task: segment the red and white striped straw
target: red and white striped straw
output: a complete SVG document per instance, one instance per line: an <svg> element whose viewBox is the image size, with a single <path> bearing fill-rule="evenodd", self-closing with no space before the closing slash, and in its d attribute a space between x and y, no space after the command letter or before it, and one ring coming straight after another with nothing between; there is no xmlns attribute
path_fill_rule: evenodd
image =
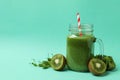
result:
<svg viewBox="0 0 120 80"><path fill-rule="evenodd" d="M78 12L77 15L77 16L78 28L80 32L80 36L82 36L82 34L80 24L81 24L80 21L80 16Z"/></svg>

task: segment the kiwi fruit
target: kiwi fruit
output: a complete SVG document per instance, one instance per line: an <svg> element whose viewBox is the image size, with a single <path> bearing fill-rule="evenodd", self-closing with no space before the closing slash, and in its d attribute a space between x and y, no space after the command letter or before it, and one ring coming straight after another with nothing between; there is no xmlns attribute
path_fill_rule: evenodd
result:
<svg viewBox="0 0 120 80"><path fill-rule="evenodd" d="M105 62L97 58L92 58L89 62L88 67L90 72L97 76L100 75L104 74L106 70L106 64L104 63Z"/></svg>
<svg viewBox="0 0 120 80"><path fill-rule="evenodd" d="M51 66L54 70L60 71L63 70L66 64L66 60L64 56L61 54L57 54L53 56L50 62Z"/></svg>
<svg viewBox="0 0 120 80"><path fill-rule="evenodd" d="M106 64L107 66L107 70L110 71L114 69L115 69L116 65L112 57L110 56L105 56L104 55L103 60Z"/></svg>
<svg viewBox="0 0 120 80"><path fill-rule="evenodd" d="M98 54L100 55L97 55L94 57L104 61L107 66L107 71L111 71L111 70L115 69L116 65L113 58L111 57L113 56L102 55Z"/></svg>

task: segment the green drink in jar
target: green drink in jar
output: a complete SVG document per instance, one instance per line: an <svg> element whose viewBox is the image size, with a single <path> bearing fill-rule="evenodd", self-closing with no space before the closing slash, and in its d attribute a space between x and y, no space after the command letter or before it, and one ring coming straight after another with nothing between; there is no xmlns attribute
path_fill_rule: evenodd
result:
<svg viewBox="0 0 120 80"><path fill-rule="evenodd" d="M88 63L91 57L92 58L94 54L94 44L96 39L93 34L93 25L89 24L81 24L81 33L78 28L78 27L74 25L70 25L69 29L70 33L70 35L68 35L67 40L67 53L66 55L68 68L75 71L87 72L88 70ZM82 33L82 36L78 34Z"/></svg>

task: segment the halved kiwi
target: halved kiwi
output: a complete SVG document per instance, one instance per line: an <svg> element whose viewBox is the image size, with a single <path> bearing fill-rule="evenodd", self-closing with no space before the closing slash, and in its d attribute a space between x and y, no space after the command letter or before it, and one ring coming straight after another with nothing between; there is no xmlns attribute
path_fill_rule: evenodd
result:
<svg viewBox="0 0 120 80"><path fill-rule="evenodd" d="M116 65L112 57L110 56L105 56L104 55L103 60L107 65L107 70L111 70L115 69Z"/></svg>
<svg viewBox="0 0 120 80"><path fill-rule="evenodd" d="M52 68L59 71L64 69L65 65L66 65L66 61L65 57L61 54L57 54L53 56L50 62Z"/></svg>
<svg viewBox="0 0 120 80"><path fill-rule="evenodd" d="M115 69L116 65L114 59L113 60L112 56L102 55L97 55L94 57L104 61L107 66L107 70L109 71Z"/></svg>
<svg viewBox="0 0 120 80"><path fill-rule="evenodd" d="M106 69L106 64L101 60L97 58L92 58L89 62L88 67L90 72L94 74L95 75L103 75L101 74L105 73Z"/></svg>

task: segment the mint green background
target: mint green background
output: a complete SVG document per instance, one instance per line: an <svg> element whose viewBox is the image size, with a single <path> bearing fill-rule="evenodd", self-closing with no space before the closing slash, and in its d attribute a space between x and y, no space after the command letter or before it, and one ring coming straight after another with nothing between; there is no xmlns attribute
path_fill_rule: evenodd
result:
<svg viewBox="0 0 120 80"><path fill-rule="evenodd" d="M120 64L119 59L120 53L119 49L120 47L119 43L120 39L119 33L120 35L120 8L119 10L120 4L120 0L0 0L0 76L0 80L57 80L55 79L62 80L111 80L115 79L117 80L120 74ZM105 50L105 54L108 55L113 56L117 65L117 67L114 71L110 72L107 72L106 76L102 76L98 77L94 76L90 73L85 73L69 71L59 72L55 71L52 69L42 70L44 69L34 67L29 64L32 60L34 58L39 61L39 60L43 60L47 58L48 57L48 53L54 53L52 54L60 53L64 55L66 55L66 37L68 33L68 27L70 23L76 24L77 22L76 17L76 13L79 12L80 14L81 19L81 23L90 23L94 24L94 32L95 36L102 39L104 44Z"/></svg>

